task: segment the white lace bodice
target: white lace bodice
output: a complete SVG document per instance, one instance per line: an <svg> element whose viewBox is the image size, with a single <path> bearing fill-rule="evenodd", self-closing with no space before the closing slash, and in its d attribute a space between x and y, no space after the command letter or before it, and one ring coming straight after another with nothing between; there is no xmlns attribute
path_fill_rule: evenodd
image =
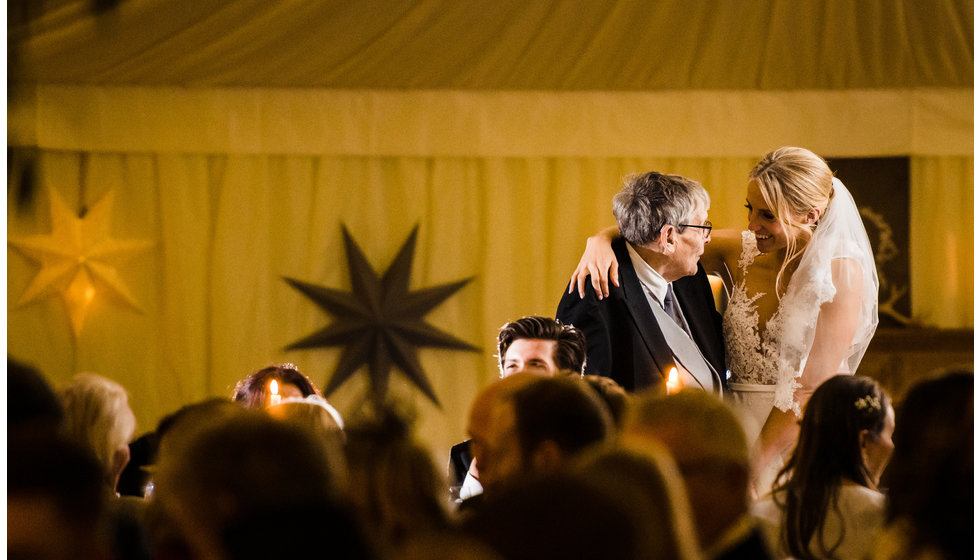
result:
<svg viewBox="0 0 980 560"><path fill-rule="evenodd" d="M773 364L765 358L767 353L771 354L774 350L768 324L760 328L758 311L755 302L765 294L759 293L750 297L747 293L745 283L747 268L760 253L750 232L742 232L742 249L735 278L736 278L723 318L723 329L727 358L731 375L731 381L738 383L765 384L775 384L777 376Z"/></svg>
<svg viewBox="0 0 980 560"><path fill-rule="evenodd" d="M818 278L793 278L787 291L781 299L776 312L764 325L760 325L756 302L764 293L748 295L745 282L751 263L761 254L757 249L754 235L748 231L742 231L742 247L731 295L723 319L723 328L731 383L773 385L774 405L783 410L793 409L799 415L799 404L793 400L794 391L801 385L798 379L803 369L812 337L808 340L805 333L815 325L820 305L833 298L835 291L829 270Z"/></svg>

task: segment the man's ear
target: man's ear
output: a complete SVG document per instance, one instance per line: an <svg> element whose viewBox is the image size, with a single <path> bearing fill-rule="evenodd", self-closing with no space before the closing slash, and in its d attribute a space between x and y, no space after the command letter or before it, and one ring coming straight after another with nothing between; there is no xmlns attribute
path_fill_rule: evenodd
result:
<svg viewBox="0 0 980 560"><path fill-rule="evenodd" d="M661 230L661 231L655 242L659 245L661 254L670 255L675 251L676 247L678 232L674 226L670 225L665 225Z"/></svg>
<svg viewBox="0 0 980 560"><path fill-rule="evenodd" d="M110 472L111 480L113 484L113 490L114 490L123 471L129 462L130 460L130 450L128 445L122 445L114 451L111 461Z"/></svg>

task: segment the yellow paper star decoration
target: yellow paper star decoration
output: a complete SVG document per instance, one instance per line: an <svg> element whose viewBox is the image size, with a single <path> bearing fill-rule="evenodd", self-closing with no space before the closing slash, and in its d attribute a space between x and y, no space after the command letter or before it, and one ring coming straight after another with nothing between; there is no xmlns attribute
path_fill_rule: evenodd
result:
<svg viewBox="0 0 980 560"><path fill-rule="evenodd" d="M115 239L109 235L113 197L111 190L89 209L82 218L78 216L53 189L48 189L52 230L49 235L33 235L9 239L8 244L27 258L40 264L41 268L31 281L16 305L25 305L55 293L61 294L67 306L74 335L78 336L83 326L88 309L97 295L105 292L119 302L141 313L142 308L123 282L115 268L153 245L153 241Z"/></svg>

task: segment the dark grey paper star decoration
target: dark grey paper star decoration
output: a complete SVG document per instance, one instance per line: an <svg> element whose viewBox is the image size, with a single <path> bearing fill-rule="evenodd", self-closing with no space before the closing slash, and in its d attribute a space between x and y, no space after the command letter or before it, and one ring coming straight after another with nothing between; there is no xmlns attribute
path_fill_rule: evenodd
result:
<svg viewBox="0 0 980 560"><path fill-rule="evenodd" d="M397 366L413 384L439 407L439 401L419 362L417 351L419 347L433 347L472 351L480 349L426 323L424 316L468 283L472 278L409 292L409 282L418 228L417 224L382 277L377 275L346 228L342 226L352 290L347 292L283 277L287 282L335 319L331 324L308 336L287 346L286 350L338 346L345 347L333 374L323 392L330 394L348 380L364 365L369 366L370 394L376 403L382 402L387 393L392 367Z"/></svg>

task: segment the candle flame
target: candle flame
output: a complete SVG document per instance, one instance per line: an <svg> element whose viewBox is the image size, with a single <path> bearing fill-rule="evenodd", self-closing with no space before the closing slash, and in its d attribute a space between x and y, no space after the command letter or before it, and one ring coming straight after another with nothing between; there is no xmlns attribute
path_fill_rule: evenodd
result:
<svg viewBox="0 0 980 560"><path fill-rule="evenodd" d="M677 368L673 366L669 371L666 383L666 388L667 394L673 394L678 392L681 388L680 381L679 383Z"/></svg>
<svg viewBox="0 0 980 560"><path fill-rule="evenodd" d="M280 404L282 398L279 394L279 385L276 379L272 379L269 384L269 402L268 406L272 407Z"/></svg>

